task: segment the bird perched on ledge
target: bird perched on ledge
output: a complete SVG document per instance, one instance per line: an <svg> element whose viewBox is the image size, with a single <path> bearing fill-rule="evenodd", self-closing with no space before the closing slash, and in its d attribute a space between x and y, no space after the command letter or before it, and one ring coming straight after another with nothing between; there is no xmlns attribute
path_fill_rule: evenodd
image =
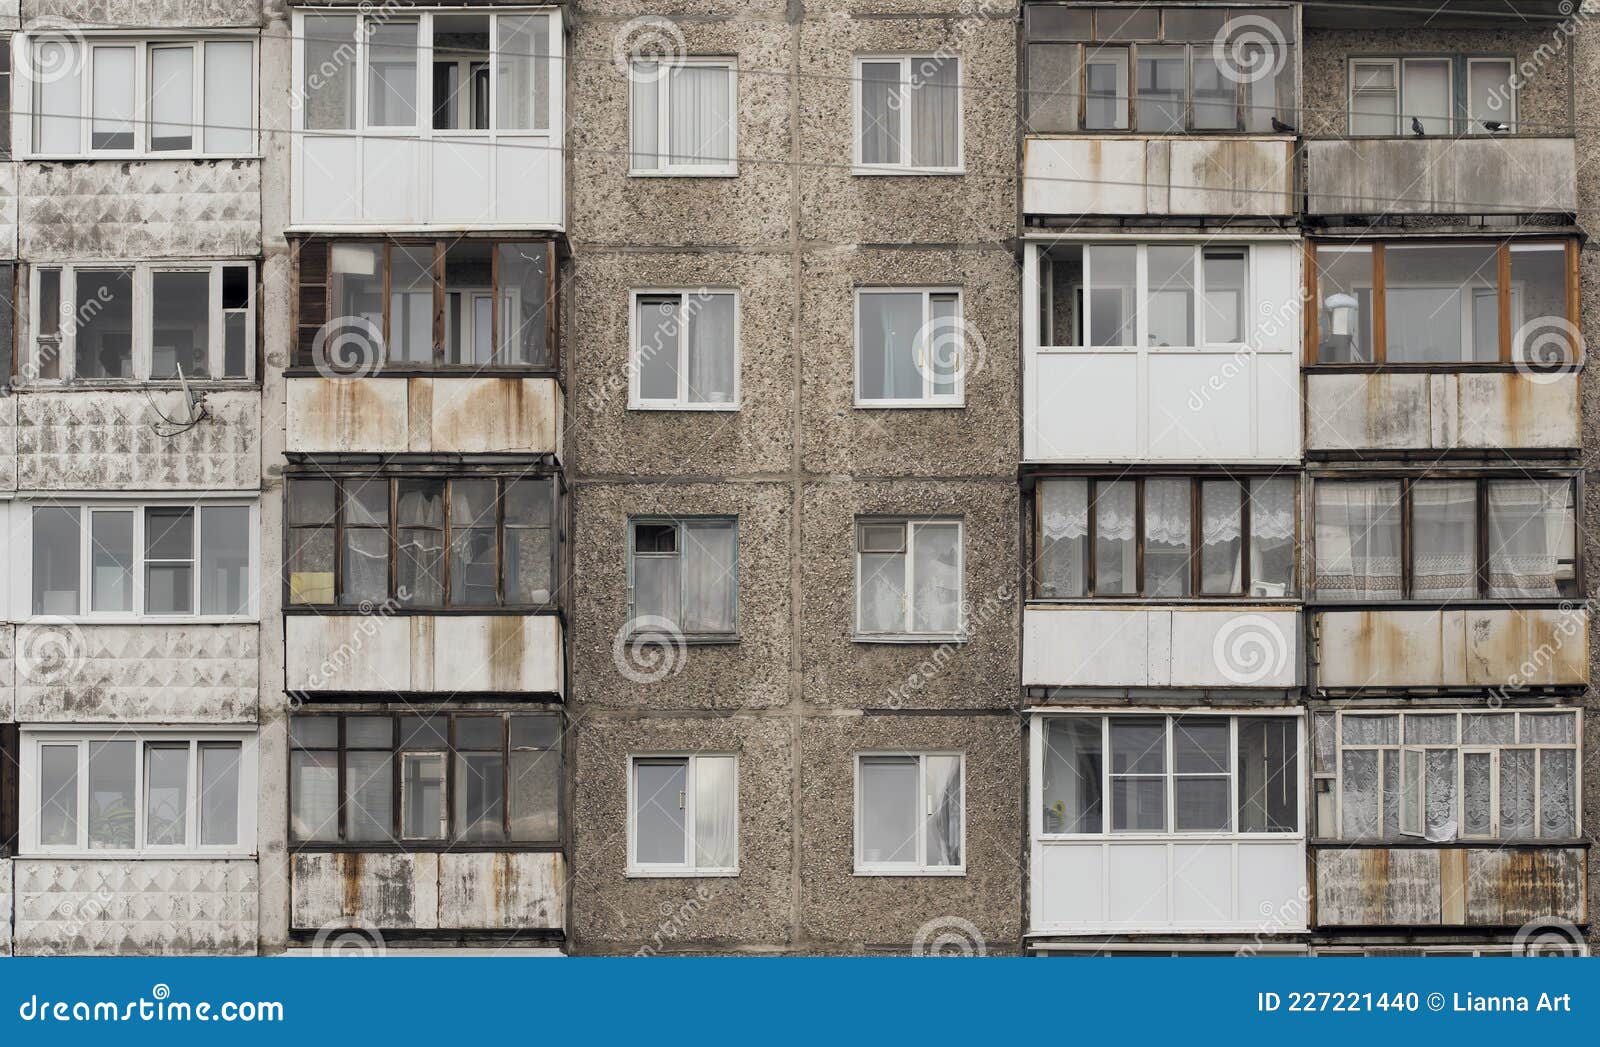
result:
<svg viewBox="0 0 1600 1047"><path fill-rule="evenodd" d="M1425 136L1426 132L1419 118L1413 115L1411 122L1411 129L1415 135L1420 137Z"/></svg>
<svg viewBox="0 0 1600 1047"><path fill-rule="evenodd" d="M1509 126L1503 122L1491 120L1482 121L1482 126L1491 133L1501 133L1509 130Z"/></svg>
<svg viewBox="0 0 1600 1047"><path fill-rule="evenodd" d="M1292 134L1297 133L1297 128L1284 122L1274 115L1270 121L1270 125L1273 131L1280 134Z"/></svg>

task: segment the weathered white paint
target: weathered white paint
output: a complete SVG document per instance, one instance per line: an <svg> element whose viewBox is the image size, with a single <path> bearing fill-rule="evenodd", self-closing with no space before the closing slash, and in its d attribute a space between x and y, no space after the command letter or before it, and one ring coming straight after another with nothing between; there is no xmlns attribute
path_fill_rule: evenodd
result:
<svg viewBox="0 0 1600 1047"><path fill-rule="evenodd" d="M193 259L207 257L255 257L261 253L261 164L255 160L139 160L104 162L33 162L20 164L18 235L21 257L34 261Z"/></svg>
<svg viewBox="0 0 1600 1047"><path fill-rule="evenodd" d="M1428 449L1576 449L1582 447L1577 373L1531 375L1514 372L1438 374L1411 373L1347 374L1317 372L1305 374L1306 449L1316 451Z"/></svg>
<svg viewBox="0 0 1600 1047"><path fill-rule="evenodd" d="M291 857L292 927L302 931L333 925L364 923L383 930L529 930L564 929L566 873L563 855L555 852L346 853L304 852Z"/></svg>
<svg viewBox="0 0 1600 1047"><path fill-rule="evenodd" d="M440 616L421 615L387 616L379 612L363 615L286 615L287 688L292 691L424 692L524 692L561 693L563 680L562 626L554 614L526 615Z"/></svg>
<svg viewBox="0 0 1600 1047"><path fill-rule="evenodd" d="M1038 321L1040 290L1038 253L1048 244L1034 243L1024 255L1024 459L1029 462L1298 462L1301 454L1299 250L1292 241L1253 243L1248 313L1254 324L1246 346L1116 349L1044 347Z"/></svg>
<svg viewBox="0 0 1600 1047"><path fill-rule="evenodd" d="M1589 679L1588 612L1582 605L1569 608L1456 608L1437 610L1328 610L1315 614L1314 686L1323 689L1561 686L1584 686Z"/></svg>
<svg viewBox="0 0 1600 1047"><path fill-rule="evenodd" d="M1318 924L1324 926L1487 926L1514 927L1533 921L1565 920L1582 925L1587 919L1585 851L1577 848L1460 848L1456 847L1398 848L1335 846L1314 849Z"/></svg>
<svg viewBox="0 0 1600 1047"><path fill-rule="evenodd" d="M13 872L11 859L0 859L0 957L9 956L12 952L13 894Z"/></svg>
<svg viewBox="0 0 1600 1047"><path fill-rule="evenodd" d="M1149 606L1101 606L1077 604L1031 604L1024 609L1023 686L1132 687L1292 688L1298 685L1301 665L1299 611L1279 605L1205 608Z"/></svg>
<svg viewBox="0 0 1600 1047"><path fill-rule="evenodd" d="M257 937L258 868L255 860L109 860L80 858L56 860L18 858L12 862L15 880L14 950L17 955L255 954Z"/></svg>
<svg viewBox="0 0 1600 1047"><path fill-rule="evenodd" d="M1291 138L1235 136L1222 137L1036 136L1025 138L1023 168L1023 211L1035 215L1097 214L1116 215L1290 215L1294 209L1294 142Z"/></svg>
<svg viewBox="0 0 1600 1047"><path fill-rule="evenodd" d="M1572 137L1441 136L1424 138L1306 140L1308 212L1312 214L1431 213L1509 214L1535 212L1566 213L1577 211L1576 143Z"/></svg>
<svg viewBox="0 0 1600 1047"><path fill-rule="evenodd" d="M560 453L562 402L560 386L553 378L345 378L295 377L287 380L287 450L310 453Z"/></svg>

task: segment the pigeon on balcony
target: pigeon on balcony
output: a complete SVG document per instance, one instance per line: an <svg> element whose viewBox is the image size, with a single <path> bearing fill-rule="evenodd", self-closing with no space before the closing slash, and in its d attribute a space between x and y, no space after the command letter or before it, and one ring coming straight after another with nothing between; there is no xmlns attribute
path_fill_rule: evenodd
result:
<svg viewBox="0 0 1600 1047"><path fill-rule="evenodd" d="M1413 115L1411 122L1411 129L1415 135L1420 137L1426 135L1425 130L1419 118Z"/></svg>
<svg viewBox="0 0 1600 1047"><path fill-rule="evenodd" d="M1509 130L1509 126L1503 122L1491 120L1487 120L1482 122L1483 127L1491 133L1501 133Z"/></svg>
<svg viewBox="0 0 1600 1047"><path fill-rule="evenodd" d="M1274 115L1270 121L1270 125L1273 131L1280 134L1294 134L1297 130L1295 127L1284 122Z"/></svg>

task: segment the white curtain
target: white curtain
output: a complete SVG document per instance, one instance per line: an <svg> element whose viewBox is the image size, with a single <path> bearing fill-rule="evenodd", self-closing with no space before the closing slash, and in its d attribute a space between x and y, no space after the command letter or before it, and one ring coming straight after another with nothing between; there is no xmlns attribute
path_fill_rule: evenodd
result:
<svg viewBox="0 0 1600 1047"><path fill-rule="evenodd" d="M737 788L735 761L733 757L702 757L695 758L695 866L704 869L730 869L737 865L737 838L738 832L736 804Z"/></svg>
<svg viewBox="0 0 1600 1047"><path fill-rule="evenodd" d="M727 633L735 630L737 543L736 529L732 521L696 521L683 527L683 608L679 628L686 632Z"/></svg>
<svg viewBox="0 0 1600 1047"><path fill-rule="evenodd" d="M1398 483L1388 481L1366 482L1323 481L1316 487L1316 583L1318 596L1325 599L1392 599L1401 596L1401 528Z"/></svg>
<svg viewBox="0 0 1600 1047"><path fill-rule="evenodd" d="M1557 583L1558 563L1566 521L1567 481L1533 480L1491 481L1488 496L1489 593L1496 597L1554 597L1560 595Z"/></svg>
<svg viewBox="0 0 1600 1047"><path fill-rule="evenodd" d="M915 59L911 59L911 119L912 165L918 167L957 167L960 163L958 144L959 122L958 60L953 58Z"/></svg>
<svg viewBox="0 0 1600 1047"><path fill-rule="evenodd" d="M688 398L691 403L712 404L732 403L734 397L735 377L735 317L734 298L732 294L690 294L686 310L688 323Z"/></svg>
<svg viewBox="0 0 1600 1047"><path fill-rule="evenodd" d="M1476 483L1469 481L1416 483L1412 489L1414 536L1413 540L1414 590L1417 597L1475 597L1477 590L1476 565Z"/></svg>
<svg viewBox="0 0 1600 1047"><path fill-rule="evenodd" d="M654 62L635 62L631 68L632 88L631 121L631 166L638 170L655 170L660 167L659 114L660 66Z"/></svg>
<svg viewBox="0 0 1600 1047"><path fill-rule="evenodd" d="M901 162L900 62L864 62L861 67L859 127L861 138L861 161L865 164L897 164Z"/></svg>
<svg viewBox="0 0 1600 1047"><path fill-rule="evenodd" d="M926 863L930 866L959 866L962 861L962 802L961 757L930 755L925 758L927 794L931 802L932 811L927 817Z"/></svg>
<svg viewBox="0 0 1600 1047"><path fill-rule="evenodd" d="M859 363L862 399L920 399L923 395L923 376L916 363L916 338L922 323L922 295L917 292L893 293L873 293L860 294L859 301L861 346Z"/></svg>
<svg viewBox="0 0 1600 1047"><path fill-rule="evenodd" d="M1039 486L1041 532L1038 551L1038 595L1044 598L1081 596L1085 594L1085 549L1088 531L1088 481L1078 479L1042 481Z"/></svg>
<svg viewBox="0 0 1600 1047"><path fill-rule="evenodd" d="M671 68L668 80L668 151L672 162L680 164L725 164L732 161L730 68L722 66L683 65Z"/></svg>
<svg viewBox="0 0 1600 1047"><path fill-rule="evenodd" d="M961 576L959 557L959 528L953 524L915 524L913 551L913 631L951 633L960 629L960 598Z"/></svg>

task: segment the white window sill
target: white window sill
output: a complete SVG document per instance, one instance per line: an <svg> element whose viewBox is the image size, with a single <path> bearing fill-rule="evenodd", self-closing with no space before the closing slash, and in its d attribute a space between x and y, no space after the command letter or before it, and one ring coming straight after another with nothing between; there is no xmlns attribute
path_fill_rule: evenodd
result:
<svg viewBox="0 0 1600 1047"><path fill-rule="evenodd" d="M964 644L970 641L970 637L963 633L939 634L872 634L854 633L851 638L853 643L866 644L912 645L921 644Z"/></svg>
<svg viewBox="0 0 1600 1047"><path fill-rule="evenodd" d="M1139 844L1156 842L1199 843L1268 842L1288 843L1305 839L1302 832L1221 833L1211 832L1183 832L1171 833L1132 831L1115 831L1108 833L1062 834L1038 833L1032 839L1040 843L1083 844L1120 843Z"/></svg>
<svg viewBox="0 0 1600 1047"><path fill-rule="evenodd" d="M736 401L725 403L682 403L659 401L644 401L636 402L630 401L627 408L631 411L654 412L710 413L722 413L737 412L741 405Z"/></svg>
<svg viewBox="0 0 1600 1047"><path fill-rule="evenodd" d="M737 168L685 168L658 170L639 170L630 168L627 175L631 178L735 178L738 174Z"/></svg>
<svg viewBox="0 0 1600 1047"><path fill-rule="evenodd" d="M945 877L966 877L966 870L963 866L955 868L856 868L851 875L858 877L898 877L902 878Z"/></svg>
<svg viewBox="0 0 1600 1047"><path fill-rule="evenodd" d="M857 409L960 409L965 407L964 397L946 400L856 400L853 406Z"/></svg>
<svg viewBox="0 0 1600 1047"><path fill-rule="evenodd" d="M145 850L122 850L33 849L20 851L13 856L13 860L51 860L156 861L167 860L190 861L254 861L259 858L255 852L234 850L213 852Z"/></svg>
<svg viewBox="0 0 1600 1047"><path fill-rule="evenodd" d="M84 626L121 626L226 625L259 625L259 619L255 617L162 615L158 616L110 615L53 615L41 613L18 618L16 624L25 626L30 625L52 626L67 623ZM94 508L103 507L97 504ZM207 503L201 502L202 507Z"/></svg>
<svg viewBox="0 0 1600 1047"><path fill-rule="evenodd" d="M853 167L852 174L858 176L877 177L881 176L920 177L955 177L964 176L966 172L964 167L948 168L939 168L882 166L859 164Z"/></svg>
<svg viewBox="0 0 1600 1047"><path fill-rule="evenodd" d="M147 152L98 151L86 153L49 154L33 154L16 157L21 162L58 163L93 161L113 161L117 162L138 161L261 161L265 158L260 152L238 153L165 152Z"/></svg>
<svg viewBox="0 0 1600 1047"><path fill-rule="evenodd" d="M739 869L717 869L703 870L679 867L668 867L658 868L629 866L625 872L625 877L633 879L687 879L710 878L735 878L739 876Z"/></svg>

